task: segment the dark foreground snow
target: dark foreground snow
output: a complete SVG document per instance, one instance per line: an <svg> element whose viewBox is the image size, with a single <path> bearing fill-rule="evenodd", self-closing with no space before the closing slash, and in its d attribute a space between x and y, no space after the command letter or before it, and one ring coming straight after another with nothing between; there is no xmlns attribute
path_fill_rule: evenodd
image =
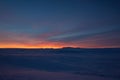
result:
<svg viewBox="0 0 120 80"><path fill-rule="evenodd" d="M71 49L63 49L55 50L51 49L41 50L36 49L36 50L15 49L0 49L0 80L120 80L120 49L73 49L69 48Z"/></svg>

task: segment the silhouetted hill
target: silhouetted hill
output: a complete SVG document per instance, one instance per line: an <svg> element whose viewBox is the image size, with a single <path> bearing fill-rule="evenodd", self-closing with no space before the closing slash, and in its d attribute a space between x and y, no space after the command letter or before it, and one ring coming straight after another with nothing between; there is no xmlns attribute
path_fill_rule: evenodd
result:
<svg viewBox="0 0 120 80"><path fill-rule="evenodd" d="M103 53L107 53L120 52L120 48L77 48L67 47L63 47L65 48L55 49L50 48L46 49L48 48L44 49L40 48L42 49L29 49L15 48L1 48L0 50L0 54L3 53L92 53L90 52L94 53L98 53L96 52Z"/></svg>

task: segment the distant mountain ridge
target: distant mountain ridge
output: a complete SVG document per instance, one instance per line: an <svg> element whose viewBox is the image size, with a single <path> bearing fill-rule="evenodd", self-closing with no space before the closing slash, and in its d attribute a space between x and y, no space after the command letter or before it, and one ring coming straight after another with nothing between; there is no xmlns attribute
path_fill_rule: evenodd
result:
<svg viewBox="0 0 120 80"><path fill-rule="evenodd" d="M16 48L1 48L0 50L0 54L7 53L55 53L55 54L59 53L63 54L66 53L70 54L71 53L117 53L115 52L120 53L120 48L76 48L68 47L64 47L62 48L56 49L48 48L44 49L40 48L41 49L30 49Z"/></svg>

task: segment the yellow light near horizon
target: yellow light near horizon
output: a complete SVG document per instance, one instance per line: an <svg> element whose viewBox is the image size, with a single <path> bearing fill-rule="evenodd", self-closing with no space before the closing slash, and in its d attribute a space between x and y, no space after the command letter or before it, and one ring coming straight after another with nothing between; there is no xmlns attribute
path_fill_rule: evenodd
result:
<svg viewBox="0 0 120 80"><path fill-rule="evenodd" d="M0 48L29 48L27 49L32 48L61 48L65 46L57 45L51 45L53 44L49 45L33 45L21 44L0 44Z"/></svg>
<svg viewBox="0 0 120 80"><path fill-rule="evenodd" d="M30 49L43 48L53 48L54 49L66 47L70 47L77 48L75 47L80 48L115 48L120 47L120 46L107 46L103 45L91 44L84 44L86 43L79 45L78 43L77 45L73 44L67 44L63 43L65 44L61 43L53 43L39 44L35 44L37 45L33 44L35 45L29 44L15 43L0 43L0 48L23 48Z"/></svg>

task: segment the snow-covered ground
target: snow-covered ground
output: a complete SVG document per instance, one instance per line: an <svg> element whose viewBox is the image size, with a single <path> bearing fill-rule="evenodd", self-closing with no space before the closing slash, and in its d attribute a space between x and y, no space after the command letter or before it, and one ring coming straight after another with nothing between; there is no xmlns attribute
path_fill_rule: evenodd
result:
<svg viewBox="0 0 120 80"><path fill-rule="evenodd" d="M120 49L68 49L52 50L54 49L46 50L33 50L15 49L0 49L0 80L120 80Z"/></svg>

